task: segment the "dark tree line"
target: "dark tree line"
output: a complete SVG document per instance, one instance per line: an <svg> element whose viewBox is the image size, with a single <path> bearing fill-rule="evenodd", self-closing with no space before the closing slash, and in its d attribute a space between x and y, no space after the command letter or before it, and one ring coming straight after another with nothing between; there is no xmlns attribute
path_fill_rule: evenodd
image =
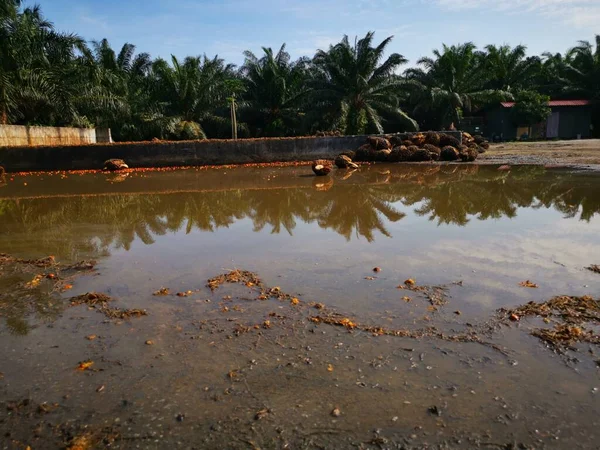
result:
<svg viewBox="0 0 600 450"><path fill-rule="evenodd" d="M352 42L347 36L327 50L320 50L311 58L292 60L284 45L278 50L264 47L259 55L246 51L244 64L239 68L218 57L203 56L166 60L135 51L135 45L126 44L116 52L106 40L87 42L75 34L59 32L43 15L39 7L23 8L20 0L1 0L0 5L0 123L84 127L110 127L116 140L228 138L232 133L231 105L235 101L238 137L250 137L307 135L322 131L350 134L392 132L460 126L462 118L499 101L541 96L556 98L582 98L592 100L595 133L600 129L600 34L594 44L583 40L565 54L527 55L525 46L487 46L480 50L471 43L443 47L418 61L417 67L401 71L407 60L399 53L385 54L392 37L376 42L373 32Z"/></svg>

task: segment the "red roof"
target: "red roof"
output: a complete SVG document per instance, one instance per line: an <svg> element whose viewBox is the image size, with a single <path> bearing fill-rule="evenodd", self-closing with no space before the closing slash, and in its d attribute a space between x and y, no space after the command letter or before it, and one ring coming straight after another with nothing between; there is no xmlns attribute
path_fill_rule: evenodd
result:
<svg viewBox="0 0 600 450"><path fill-rule="evenodd" d="M552 107L569 106L585 106L590 104L590 100L551 100L548 102L548 106ZM515 104L515 102L501 102L501 105L506 108L512 108Z"/></svg>

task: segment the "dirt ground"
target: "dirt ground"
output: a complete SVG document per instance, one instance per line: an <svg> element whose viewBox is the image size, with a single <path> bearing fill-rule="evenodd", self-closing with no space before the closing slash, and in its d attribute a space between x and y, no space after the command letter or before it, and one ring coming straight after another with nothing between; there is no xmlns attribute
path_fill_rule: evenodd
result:
<svg viewBox="0 0 600 450"><path fill-rule="evenodd" d="M483 163L504 164L537 164L580 165L600 165L600 139L591 139L589 140L553 141L549 142L512 142L508 143L492 144L489 150L480 156L478 160Z"/></svg>

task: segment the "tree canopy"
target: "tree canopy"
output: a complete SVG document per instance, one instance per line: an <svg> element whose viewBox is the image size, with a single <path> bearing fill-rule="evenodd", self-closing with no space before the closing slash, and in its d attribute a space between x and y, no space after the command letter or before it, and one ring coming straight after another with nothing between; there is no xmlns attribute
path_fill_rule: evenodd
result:
<svg viewBox="0 0 600 450"><path fill-rule="evenodd" d="M525 125L530 126L545 121L551 113L551 110L548 104L550 97L531 91L521 91L516 97L516 102L514 106L511 110L511 116L515 125Z"/></svg>
<svg viewBox="0 0 600 450"><path fill-rule="evenodd" d="M521 99L518 104L530 108L542 95L560 99L581 98L592 101L595 132L600 131L600 34L593 43L582 40L567 52L528 56L526 46L488 45L480 49L470 42L449 46L444 44L430 56L419 59L416 66L401 72L407 61L401 54L388 51L392 36L376 39L374 31L353 39L344 35L339 43L317 51L314 56L293 60L284 43L277 51L265 46L258 55L246 50L243 66L237 67L216 56L207 55L153 59L148 53L137 53L135 45L128 43L115 50L106 39L87 41L72 33L59 31L44 16L39 6L23 7L21 0L6 0L0 3L0 123L57 126L110 127L116 140L229 138L232 134L232 110L236 112L238 134L244 137L311 135L318 131L335 131L343 134L384 133L459 126L464 117L503 100Z"/></svg>

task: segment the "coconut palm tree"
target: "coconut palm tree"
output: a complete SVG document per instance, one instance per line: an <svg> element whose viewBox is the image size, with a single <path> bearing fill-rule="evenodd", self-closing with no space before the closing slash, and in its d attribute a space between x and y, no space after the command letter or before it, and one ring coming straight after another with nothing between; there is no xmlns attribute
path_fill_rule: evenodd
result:
<svg viewBox="0 0 600 450"><path fill-rule="evenodd" d="M434 58L427 57L421 58L417 63L422 67L414 69L408 69L405 73L413 88L410 100L414 107L413 113L417 115L421 113L433 114L438 127L459 126L463 112L468 112L490 103L512 98L511 94L503 90L487 88L484 67L484 60L473 43L469 42L464 44L449 46L443 45L442 51L437 50L433 51Z"/></svg>
<svg viewBox="0 0 600 450"><path fill-rule="evenodd" d="M349 42L348 36L344 36L341 42L330 47L328 51L318 50L313 60L315 73L311 84L312 90L311 109L324 120L327 128L341 130L347 134L363 134L369 132L384 133L383 114L401 119L404 130L390 130L391 131L417 130L418 126L415 121L405 114L399 106L400 98L404 88L403 80L394 75L399 67L408 61L399 53L393 53L383 61L385 50L394 37L388 37L377 46L373 46L374 32L369 32L366 36L353 44Z"/></svg>
<svg viewBox="0 0 600 450"><path fill-rule="evenodd" d="M302 59L292 62L283 44L276 54L269 48L263 47L263 56L259 58L249 51L244 52L245 58L244 64L240 69L246 86L244 100L246 105L242 109L241 114L258 136L276 136L295 135L299 133L303 118L302 105L308 91L308 59Z"/></svg>

